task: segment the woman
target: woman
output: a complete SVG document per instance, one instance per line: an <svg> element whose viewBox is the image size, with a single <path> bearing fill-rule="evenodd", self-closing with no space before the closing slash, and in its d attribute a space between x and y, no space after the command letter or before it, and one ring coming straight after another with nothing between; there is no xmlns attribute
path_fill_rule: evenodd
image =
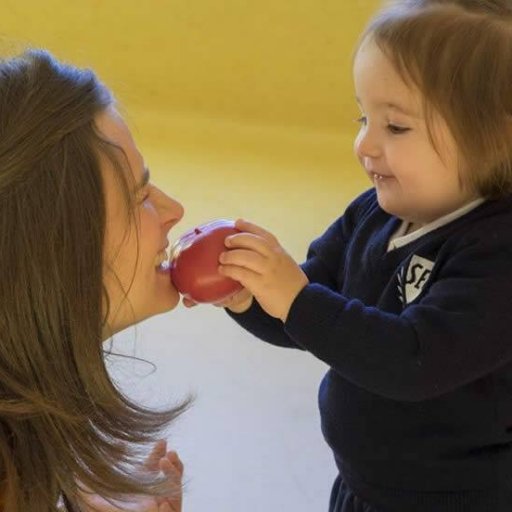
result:
<svg viewBox="0 0 512 512"><path fill-rule="evenodd" d="M58 510L119 510L105 500L120 499L132 503L131 510L179 511L179 459L161 443L156 444L142 472L143 447L154 441L160 431L185 409L188 402L166 411L154 412L131 402L114 387L105 368L102 342L125 327L176 307L179 298L162 263L169 230L183 217L183 207L149 182L149 173L125 123L115 109L114 98L91 72L58 62L46 51L31 51L0 64L0 263L3 273L0 283L0 463L2 512L46 512Z"/></svg>

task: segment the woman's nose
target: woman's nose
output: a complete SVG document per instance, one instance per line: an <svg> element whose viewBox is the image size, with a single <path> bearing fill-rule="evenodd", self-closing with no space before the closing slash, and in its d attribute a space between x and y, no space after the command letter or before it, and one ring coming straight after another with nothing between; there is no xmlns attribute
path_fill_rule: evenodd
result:
<svg viewBox="0 0 512 512"><path fill-rule="evenodd" d="M180 202L161 192L161 197L159 203L159 212L162 220L162 224L169 225L169 229L170 228L181 220L184 214L184 208Z"/></svg>

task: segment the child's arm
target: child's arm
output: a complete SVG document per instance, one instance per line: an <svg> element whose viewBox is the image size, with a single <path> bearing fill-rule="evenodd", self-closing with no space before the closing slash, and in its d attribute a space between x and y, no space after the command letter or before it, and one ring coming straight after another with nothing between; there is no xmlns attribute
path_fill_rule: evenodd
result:
<svg viewBox="0 0 512 512"><path fill-rule="evenodd" d="M226 308L227 314L242 327L257 337L274 345L284 347L305 350L302 346L298 345L288 334L284 328L283 319L264 310L248 289L244 289L226 302L219 305ZM290 275L283 276L289 288L290 296L287 303L291 302L299 290L309 282L306 272L294 263L292 259L279 245L276 239L269 233L253 224L238 220L237 227L242 231L250 229L255 230L258 235L272 241L279 251L280 257L290 262ZM338 268L332 269L328 268L315 258L315 242L308 252L307 272L313 275L317 282L321 282L330 287L335 288L336 284L335 275ZM342 245L339 234L341 221L339 220L330 227L327 231L336 233L332 238L334 242L330 250L340 252ZM222 264L219 271L223 272L226 267ZM229 247L230 242L229 237L226 241L226 246ZM315 260L315 265L310 263Z"/></svg>
<svg viewBox="0 0 512 512"><path fill-rule="evenodd" d="M344 215L331 224L324 234L312 243L309 248L306 262L299 267L309 282L320 283L332 290L336 290L342 286L342 274L343 262L347 245L354 228L358 211L362 203L364 204L368 194L364 194L348 207ZM263 310L250 292L245 288L228 301L219 305L226 308L227 314L242 327L262 340L278 346L304 350L304 348L288 335L281 320L270 315ZM238 227L243 230L244 222L238 220ZM283 255L295 263L283 250Z"/></svg>
<svg viewBox="0 0 512 512"><path fill-rule="evenodd" d="M305 273L282 247L274 236L259 226L239 219L235 226L243 232L226 238L225 244L230 250L221 254L219 272L242 283L247 290L251 293L265 312L272 317L285 322L292 303L300 292L309 282Z"/></svg>
<svg viewBox="0 0 512 512"><path fill-rule="evenodd" d="M453 248L424 297L398 314L389 313L344 296L322 284L307 283L299 266L286 254L272 235L248 223L241 223L240 228L249 232L230 236L232 250L226 252L222 258L224 274L240 281L253 295L266 312L284 322L284 331L298 345L311 352L356 385L380 395L399 400L423 400L445 393L489 373L499 366L512 361L512 345L509 341L508 323L512 301L512 256L508 233L493 232L493 237L465 237L472 245Z"/></svg>
<svg viewBox="0 0 512 512"><path fill-rule="evenodd" d="M273 251L274 256L278 256L282 268L286 273L279 276L282 283L279 287L280 300L286 302L285 309L289 308L290 298L309 282L319 283L332 290L336 290L342 287L341 271L347 247L357 224L361 221L361 217L371 209L375 203L375 194L374 189L369 189L350 203L343 215L330 225L323 235L311 243L308 252L306 261L299 267L280 245L277 239L270 233L262 228L239 219L235 224L239 230L249 232L249 237L246 232L236 236L237 243L245 239L246 248L245 257L254 259L255 253L253 245L259 241L265 241L269 246L269 251ZM220 305L235 313L245 313L250 307L254 308L253 295L248 286L231 301ZM229 268L229 260L219 267L230 272L238 273L241 269ZM273 318L279 318L285 315L283 311L277 314L267 311ZM229 236L226 240L227 248L233 238ZM245 272L245 276L250 279L250 273ZM269 285L274 286L276 282L272 281ZM274 257L273 262L279 264ZM276 323L276 327L283 324ZM239 256L245 255L239 252ZM266 275L269 279L273 277ZM260 245L263 251L266 250Z"/></svg>

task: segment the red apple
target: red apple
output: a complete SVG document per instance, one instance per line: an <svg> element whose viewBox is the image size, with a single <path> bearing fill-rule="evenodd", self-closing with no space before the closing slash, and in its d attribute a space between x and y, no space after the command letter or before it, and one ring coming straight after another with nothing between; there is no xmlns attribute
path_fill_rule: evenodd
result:
<svg viewBox="0 0 512 512"><path fill-rule="evenodd" d="M224 244L225 237L240 232L234 226L234 221L218 219L199 226L183 234L172 246L170 258L170 274L173 284L180 293L198 303L217 303L223 301L242 289L240 283L221 275L218 271L220 253L227 250Z"/></svg>

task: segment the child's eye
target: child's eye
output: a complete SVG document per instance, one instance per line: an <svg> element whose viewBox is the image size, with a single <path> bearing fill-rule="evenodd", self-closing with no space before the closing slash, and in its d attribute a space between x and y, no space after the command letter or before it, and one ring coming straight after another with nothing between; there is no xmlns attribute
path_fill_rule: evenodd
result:
<svg viewBox="0 0 512 512"><path fill-rule="evenodd" d="M367 124L367 120L366 116L361 116L355 120L356 122L362 125L366 125Z"/></svg>
<svg viewBox="0 0 512 512"><path fill-rule="evenodd" d="M410 131L410 128L398 126L393 124L388 124L387 129L393 134L399 135L407 132Z"/></svg>

